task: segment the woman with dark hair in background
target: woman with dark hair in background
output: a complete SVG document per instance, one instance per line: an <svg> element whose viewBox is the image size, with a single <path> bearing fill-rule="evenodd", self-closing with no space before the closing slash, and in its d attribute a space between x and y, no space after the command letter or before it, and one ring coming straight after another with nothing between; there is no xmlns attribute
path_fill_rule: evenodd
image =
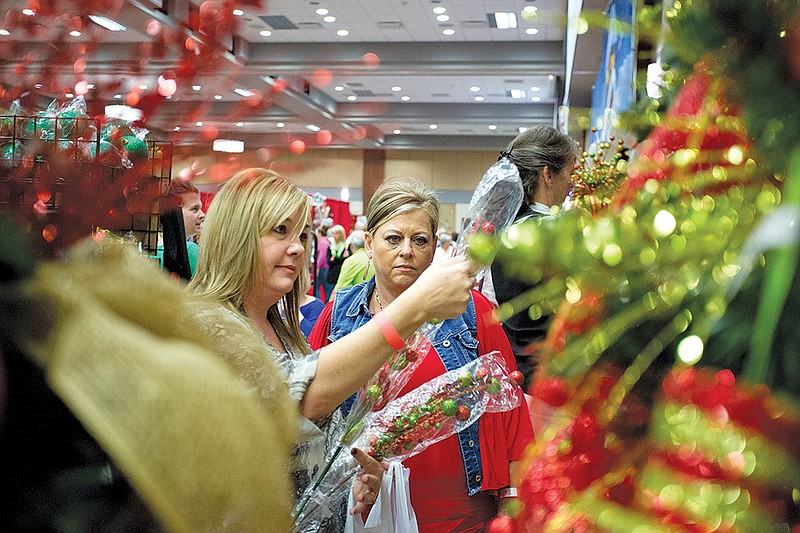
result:
<svg viewBox="0 0 800 533"><path fill-rule="evenodd" d="M523 187L524 197L523 203L514 220L514 225L533 218L551 216L552 207L561 205L572 187L571 176L580 154L577 143L568 136L551 127L542 125L533 127L518 135L500 155L514 162L519 172ZM528 349L531 343L545 338L549 324L549 314L533 320L527 312L520 312L504 321L503 327L511 344L519 369L525 377L524 390L528 390L535 366ZM481 290L495 305L501 305L530 290L533 286L508 276L502 265L492 264L487 271Z"/></svg>

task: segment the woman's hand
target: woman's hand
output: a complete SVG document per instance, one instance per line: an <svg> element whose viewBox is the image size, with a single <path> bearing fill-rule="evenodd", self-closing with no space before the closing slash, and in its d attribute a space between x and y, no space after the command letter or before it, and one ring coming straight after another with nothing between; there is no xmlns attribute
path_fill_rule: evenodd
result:
<svg viewBox="0 0 800 533"><path fill-rule="evenodd" d="M388 469L388 465L381 463L363 451L357 448L353 448L351 452L353 456L362 467L356 478L352 488L355 504L353 508L349 510L350 515L360 514L368 510L371 505L375 503L379 493L384 472Z"/></svg>
<svg viewBox="0 0 800 533"><path fill-rule="evenodd" d="M457 317L466 311L466 307L470 299L470 290L474 287L476 273L480 267L462 256L431 264L420 276L403 294L415 299L418 306L425 311L426 320L437 319L441 320Z"/></svg>

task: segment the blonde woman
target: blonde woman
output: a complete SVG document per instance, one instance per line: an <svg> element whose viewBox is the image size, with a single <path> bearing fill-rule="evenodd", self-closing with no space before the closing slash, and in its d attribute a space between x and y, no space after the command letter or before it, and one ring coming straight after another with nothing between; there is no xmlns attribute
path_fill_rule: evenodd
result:
<svg viewBox="0 0 800 533"><path fill-rule="evenodd" d="M330 245L327 251L327 260L329 267L325 281L325 287L326 301L330 300L344 261L351 254L347 245L345 231L343 226L337 224L330 228L329 232L330 238Z"/></svg>
<svg viewBox="0 0 800 533"><path fill-rule="evenodd" d="M430 318L446 319L462 314L469 300L474 265L459 258L431 268L391 305L386 307L380 327L373 323L320 350L312 351L301 331L298 309L302 295L300 275L307 264L310 204L308 195L280 175L270 170L254 168L239 172L228 181L214 198L204 223L203 240L195 276L190 286L201 295L217 301L228 310L231 320L245 321L260 332L268 350L281 369L291 396L297 401L301 418L302 441L295 448L294 482L297 496L305 488L322 458L313 451L338 438L342 420L337 407L371 377L395 350L392 345L397 337L406 338ZM383 468L361 450L355 450L354 455L366 468L364 474L357 477L353 490L356 504L351 513L362 512L376 500ZM240 375L258 373L257 362L237 360L231 362ZM216 323L207 325L210 334L224 334L224 329ZM281 306L286 314L281 318Z"/></svg>

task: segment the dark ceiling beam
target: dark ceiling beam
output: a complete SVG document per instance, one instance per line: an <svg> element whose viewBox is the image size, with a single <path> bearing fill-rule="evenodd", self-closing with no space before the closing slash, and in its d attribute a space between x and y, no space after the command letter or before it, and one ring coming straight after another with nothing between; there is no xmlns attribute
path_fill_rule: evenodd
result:
<svg viewBox="0 0 800 533"><path fill-rule="evenodd" d="M337 74L406 75L422 74L465 75L547 75L564 75L564 54L562 41L539 41L535 42L464 42L442 43L414 42L392 43L379 42L365 43L268 43L250 44L246 53L247 69L263 70L274 75L289 73L293 74L310 72L317 69L327 69ZM362 57L367 52L376 54L381 61L377 67L366 64Z"/></svg>
<svg viewBox="0 0 800 533"><path fill-rule="evenodd" d="M510 120L519 121L547 119L552 120L554 104L548 103L493 104L467 105L448 103L421 103L415 104L374 102L376 103L344 103L337 106L336 113L340 118L350 121L376 121L401 120L440 121L445 122L454 117L458 117L459 122L484 122L488 120Z"/></svg>
<svg viewBox="0 0 800 533"><path fill-rule="evenodd" d="M383 148L393 150L437 150L470 151L482 150L491 151L501 151L513 140L515 136L480 136L472 135L468 136L448 135L400 135L385 136Z"/></svg>
<svg viewBox="0 0 800 533"><path fill-rule="evenodd" d="M382 138L381 148L389 150L439 150L462 151L499 151L505 148L515 136L501 135L487 135L483 136L473 135L425 135L401 134L399 135L388 135ZM290 141L297 139L305 141L308 148L327 149L375 148L372 146L336 137L327 145L319 145L313 135L283 133L251 134L239 132L220 132L220 138L233 138L244 141L246 150L251 150L263 147L281 147L285 150ZM199 143L207 143L199 133L187 133L181 142L185 144L190 144L196 140Z"/></svg>
<svg viewBox="0 0 800 533"><path fill-rule="evenodd" d="M446 103L406 103L362 102L338 104L331 116L333 121L358 122L417 121L422 122L437 121L446 122L451 118L457 116L460 121L480 123L492 120L522 122L533 120L552 119L554 103L540 103L498 104L465 105ZM282 106L273 106L268 108L260 109L257 114L241 119L253 122L288 122L297 120L297 113ZM204 115L204 120L228 120L241 109L241 105L235 102L220 101L209 104L208 110ZM172 101L158 114L164 121L187 115L197 108L200 102L195 100ZM321 128L323 124L317 123Z"/></svg>

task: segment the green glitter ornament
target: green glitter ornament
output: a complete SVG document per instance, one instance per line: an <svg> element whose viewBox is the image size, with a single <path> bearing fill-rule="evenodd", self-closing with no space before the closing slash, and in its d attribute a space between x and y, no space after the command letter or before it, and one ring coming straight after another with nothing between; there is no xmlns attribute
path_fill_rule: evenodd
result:
<svg viewBox="0 0 800 533"><path fill-rule="evenodd" d="M368 387L366 393L367 391L367 397L372 400L377 399L381 394L381 388L377 385L373 384Z"/></svg>
<svg viewBox="0 0 800 533"><path fill-rule="evenodd" d="M458 382L461 387L466 388L470 387L474 383L473 374L468 371L460 377L459 376Z"/></svg>
<svg viewBox="0 0 800 533"><path fill-rule="evenodd" d="M442 402L442 411L446 416L451 417L455 416L458 411L458 405L456 401L451 399L447 399Z"/></svg>
<svg viewBox="0 0 800 533"><path fill-rule="evenodd" d="M127 151L128 157L134 164L137 164L147 160L148 156L148 147L146 142L135 136L123 136L120 141L121 146Z"/></svg>

